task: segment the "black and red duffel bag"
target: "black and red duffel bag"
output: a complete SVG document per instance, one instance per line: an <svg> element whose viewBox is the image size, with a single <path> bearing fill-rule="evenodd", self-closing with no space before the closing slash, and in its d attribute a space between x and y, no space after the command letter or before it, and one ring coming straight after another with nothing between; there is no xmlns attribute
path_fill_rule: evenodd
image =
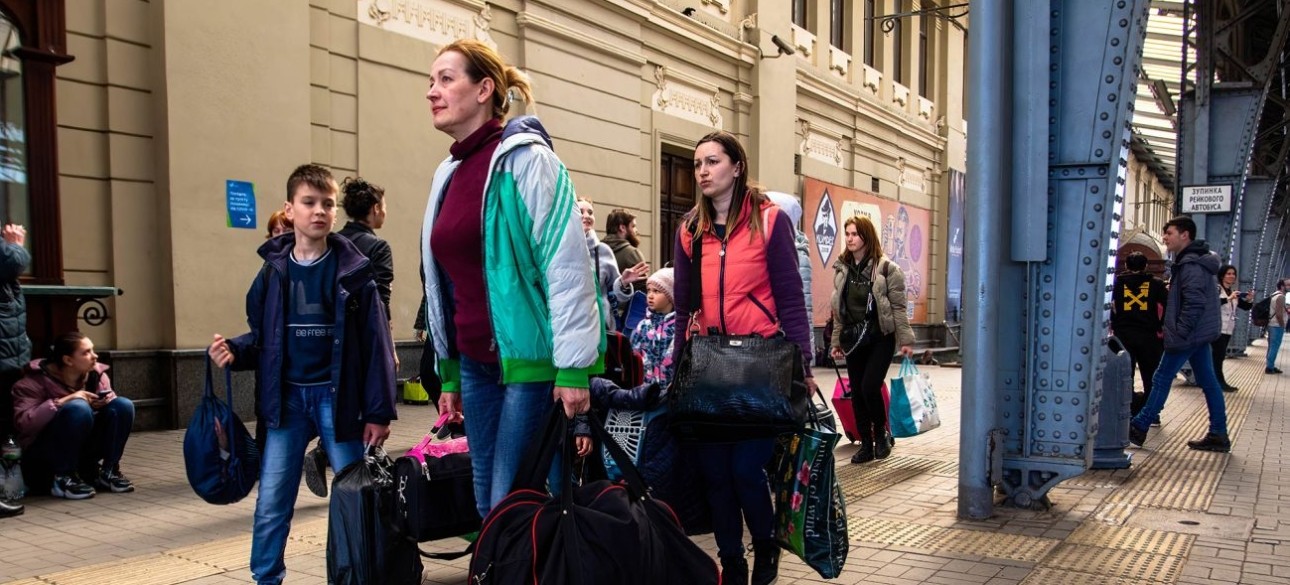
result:
<svg viewBox="0 0 1290 585"><path fill-rule="evenodd" d="M634 463L594 418L590 417L593 434L607 449L623 473L624 481L616 483L604 480L573 486L569 463L573 458L570 424L557 402L541 434L540 441L533 445L518 470L511 493L495 506L485 521L471 561L469 583L483 585L589 585L603 583L642 585L669 583L693 585L718 585L720 575L714 560L688 538L668 504L652 498ZM557 449L563 452L560 496L553 496L543 488Z"/></svg>

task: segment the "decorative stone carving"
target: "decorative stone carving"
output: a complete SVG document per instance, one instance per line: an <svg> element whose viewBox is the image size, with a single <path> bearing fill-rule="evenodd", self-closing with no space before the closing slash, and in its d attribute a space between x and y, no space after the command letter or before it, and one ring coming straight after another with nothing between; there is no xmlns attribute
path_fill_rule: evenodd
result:
<svg viewBox="0 0 1290 585"><path fill-rule="evenodd" d="M804 56L809 58L813 54L816 37L810 32L795 25L790 25L792 42L796 50Z"/></svg>
<svg viewBox="0 0 1290 585"><path fill-rule="evenodd" d="M852 57L847 53L836 47L830 46L830 56L829 69L841 77L845 79L849 74Z"/></svg>
<svg viewBox="0 0 1290 585"><path fill-rule="evenodd" d="M702 5L706 7L710 6L714 8L722 15L726 15L729 11L731 0L701 0Z"/></svg>
<svg viewBox="0 0 1290 585"><path fill-rule="evenodd" d="M803 137L798 149L798 153L842 169L845 149L842 139L811 129L809 122L805 120L799 120L798 123L800 132Z"/></svg>
<svg viewBox="0 0 1290 585"><path fill-rule="evenodd" d="M497 43L491 38L491 7L486 2L478 13L442 0L361 0L367 3L367 10L358 10L359 22L372 26L442 46L461 39L472 38L495 48Z"/></svg>
<svg viewBox="0 0 1290 585"><path fill-rule="evenodd" d="M863 75L862 86L876 96L878 94L882 78L882 73L878 70L864 63L863 68L864 73Z"/></svg>
<svg viewBox="0 0 1290 585"><path fill-rule="evenodd" d="M710 95L696 83L692 83L684 79L678 79L679 75L669 75L669 69L664 65L660 65L655 68L654 76L658 87L651 99L651 106L654 110L718 129L723 128L723 116L721 112L720 90L712 86Z"/></svg>
<svg viewBox="0 0 1290 585"><path fill-rule="evenodd" d="M898 175L898 180L901 187L919 192L927 192L928 188L927 181L927 173L923 171L909 167L906 160L903 157L898 159L897 163Z"/></svg>
<svg viewBox="0 0 1290 585"><path fill-rule="evenodd" d="M892 82L892 102L898 104L903 109L908 107L910 92L909 88L897 83Z"/></svg>
<svg viewBox="0 0 1290 585"><path fill-rule="evenodd" d="M919 116L926 120L930 121L934 112L935 105L933 101L925 97L919 96L918 101L918 110Z"/></svg>

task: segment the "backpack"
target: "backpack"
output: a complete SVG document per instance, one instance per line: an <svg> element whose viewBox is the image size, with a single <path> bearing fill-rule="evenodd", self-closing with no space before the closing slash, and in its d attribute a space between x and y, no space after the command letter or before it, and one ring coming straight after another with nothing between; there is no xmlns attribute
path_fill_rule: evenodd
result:
<svg viewBox="0 0 1290 585"><path fill-rule="evenodd" d="M644 383L644 367L641 358L634 353L629 338L620 331L606 331L606 338L607 345L604 361L605 369L603 377L612 381L621 388L634 388Z"/></svg>
<svg viewBox="0 0 1290 585"><path fill-rule="evenodd" d="M1271 319L1271 307L1272 295L1257 302L1253 307L1251 313L1252 324L1258 327L1267 327Z"/></svg>

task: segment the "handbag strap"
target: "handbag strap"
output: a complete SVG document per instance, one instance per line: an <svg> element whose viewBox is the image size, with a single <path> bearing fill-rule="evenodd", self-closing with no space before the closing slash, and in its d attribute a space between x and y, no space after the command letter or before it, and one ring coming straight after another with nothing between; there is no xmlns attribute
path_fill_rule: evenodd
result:
<svg viewBox="0 0 1290 585"><path fill-rule="evenodd" d="M693 234L692 243L691 264L689 290L688 294L689 298L690 328L698 327L694 316L702 310L702 298L701 294L702 278L702 261L703 233L698 231L698 222L696 218L691 227L691 233ZM688 336L682 335L683 340Z"/></svg>
<svg viewBox="0 0 1290 585"><path fill-rule="evenodd" d="M617 465L625 481L628 492L634 499L649 499L651 496L647 485L635 464L614 438L610 436L596 417L588 417L592 433L603 445Z"/></svg>

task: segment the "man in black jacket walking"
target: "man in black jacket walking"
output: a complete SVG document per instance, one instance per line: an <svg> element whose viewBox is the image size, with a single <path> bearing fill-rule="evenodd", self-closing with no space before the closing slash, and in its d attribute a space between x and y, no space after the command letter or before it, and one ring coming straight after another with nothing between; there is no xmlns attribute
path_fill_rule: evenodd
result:
<svg viewBox="0 0 1290 585"><path fill-rule="evenodd" d="M1121 342L1138 368L1143 383L1144 395L1140 400L1135 397L1132 414L1136 415L1150 396L1153 388L1152 379L1164 352L1162 321L1166 303L1167 289L1162 281L1146 271L1148 259L1140 252L1132 252L1125 260L1126 272L1117 275L1113 288L1112 325L1114 333Z"/></svg>
<svg viewBox="0 0 1290 585"><path fill-rule="evenodd" d="M1221 324L1220 307L1215 293L1220 262L1203 241L1195 241L1196 225L1189 217L1179 216L1166 223L1163 239L1168 250L1174 254L1172 277L1164 318L1164 354L1153 378L1153 390L1144 407L1130 422L1130 442L1141 447L1147 438L1149 425L1157 418L1167 399L1174 378L1184 364L1190 361L1197 380L1204 392L1210 420L1209 431L1204 438L1187 442L1190 449L1223 452L1230 451L1224 397L1220 384L1215 373L1209 344L1219 336Z"/></svg>

